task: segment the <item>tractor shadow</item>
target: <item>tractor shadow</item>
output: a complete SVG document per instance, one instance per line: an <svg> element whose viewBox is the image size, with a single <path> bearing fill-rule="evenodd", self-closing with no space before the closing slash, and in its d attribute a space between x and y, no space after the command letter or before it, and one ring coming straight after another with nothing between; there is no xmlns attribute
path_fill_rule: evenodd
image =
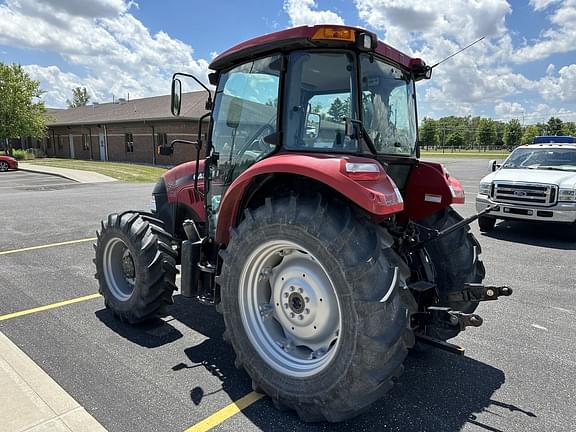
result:
<svg viewBox="0 0 576 432"><path fill-rule="evenodd" d="M245 409L242 414L257 427L263 430L325 431L349 431L353 430L374 431L388 430L403 431L459 431L467 422L488 431L499 432L496 427L483 424L478 415L494 408L519 413L523 416L535 417L534 413L492 399L493 393L505 383L505 375L501 370L468 357L461 357L438 350L432 350L425 353L414 353L406 360L404 373L396 385L388 395L370 407L367 412L356 418L346 422L335 424L322 423L308 424L301 422L294 412L281 412L275 409L269 398L265 398ZM252 391L251 381L247 374L234 366L235 355L230 345L221 340L224 327L222 318L213 307L204 306L190 299L175 296L175 304L169 308L170 316L207 338L198 344L185 349L183 361L170 367L175 374L197 373L198 368L203 368L218 380L219 384L205 388L199 385L189 387L191 411L202 404L213 395L225 392L231 400L237 400ZM169 343L181 337L181 333L170 325L170 321L158 319L144 325L132 326L120 323L106 310L96 312L102 322L130 341L146 347L154 347Z"/></svg>
<svg viewBox="0 0 576 432"><path fill-rule="evenodd" d="M500 221L493 230L486 233L482 233L482 236L504 241L561 250L576 250L576 226L556 223L543 223L510 221Z"/></svg>

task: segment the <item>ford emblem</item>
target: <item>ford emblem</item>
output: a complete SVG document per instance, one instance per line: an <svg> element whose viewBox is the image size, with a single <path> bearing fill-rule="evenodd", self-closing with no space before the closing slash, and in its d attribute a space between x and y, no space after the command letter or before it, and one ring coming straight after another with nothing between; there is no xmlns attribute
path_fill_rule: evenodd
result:
<svg viewBox="0 0 576 432"><path fill-rule="evenodd" d="M513 195L519 197L523 197L527 196L527 192L523 191L514 191Z"/></svg>

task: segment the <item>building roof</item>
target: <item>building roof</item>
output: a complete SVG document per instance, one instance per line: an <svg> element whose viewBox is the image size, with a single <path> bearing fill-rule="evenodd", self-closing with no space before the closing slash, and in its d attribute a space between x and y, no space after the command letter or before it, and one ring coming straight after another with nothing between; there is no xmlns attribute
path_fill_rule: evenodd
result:
<svg viewBox="0 0 576 432"><path fill-rule="evenodd" d="M98 124L105 124L138 121L171 120L175 119L170 110L170 95L160 96L138 99L117 103L94 104L70 109L48 109L48 126L87 125ZM179 118L190 120L199 118L206 113L205 104L208 95L204 91L186 93L182 94L182 110Z"/></svg>

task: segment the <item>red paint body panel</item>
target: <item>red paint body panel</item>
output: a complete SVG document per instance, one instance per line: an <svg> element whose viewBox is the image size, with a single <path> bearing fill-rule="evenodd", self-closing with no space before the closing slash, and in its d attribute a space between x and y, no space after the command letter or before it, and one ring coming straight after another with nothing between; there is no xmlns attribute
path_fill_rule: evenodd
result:
<svg viewBox="0 0 576 432"><path fill-rule="evenodd" d="M464 203L464 197L463 188L458 180L450 176L442 164L429 162L420 162L413 169L409 178L404 193L405 197L405 211L403 215L403 219L419 220L427 217L453 204Z"/></svg>
<svg viewBox="0 0 576 432"><path fill-rule="evenodd" d="M204 189L204 182L203 177L205 161L200 159L199 166L199 175L198 188L200 193L194 190L194 180L196 165L196 161L187 162L176 166L164 173L162 176L166 187L168 203L172 204L176 203L180 205L186 206L193 210L201 221L206 221L206 216L203 193Z"/></svg>
<svg viewBox="0 0 576 432"><path fill-rule="evenodd" d="M9 170L10 169L18 169L18 161L14 158L10 156L2 156L4 155L0 156L0 161L4 161L8 163Z"/></svg>
<svg viewBox="0 0 576 432"><path fill-rule="evenodd" d="M355 156L338 155L285 153L269 157L253 165L239 176L228 189L221 201L215 240L219 243L227 243L229 239L229 228L235 224L239 210L241 199L247 187L256 176L274 173L285 173L298 175L316 180L334 189L374 216L376 220L381 219L403 210L403 203L394 183L381 168L381 175L378 180L364 181L355 181L346 175L343 168L346 162L357 163L378 163L373 160Z"/></svg>
<svg viewBox="0 0 576 432"><path fill-rule="evenodd" d="M307 42L309 43L312 37L320 27L326 27L326 25L318 25L316 26L301 26L268 34L245 41L229 49L218 56L212 61L209 67L214 70L219 70L228 67L230 62L242 56L244 52L256 52L260 46L263 53L270 46L274 46L275 50L283 48L279 44L283 43L287 46L294 46L300 39L302 42L302 47L311 46ZM411 60L416 60L419 65L419 59L413 59L409 56L378 40L378 42L375 52L401 65L410 70L416 64ZM375 34L361 28L337 25L329 27L344 27L353 29L359 32L368 33L377 38Z"/></svg>

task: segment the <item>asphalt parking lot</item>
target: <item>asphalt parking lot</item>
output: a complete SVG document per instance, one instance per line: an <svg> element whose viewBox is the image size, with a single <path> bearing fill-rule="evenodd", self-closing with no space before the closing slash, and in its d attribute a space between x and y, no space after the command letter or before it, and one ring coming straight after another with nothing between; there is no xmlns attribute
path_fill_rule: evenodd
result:
<svg viewBox="0 0 576 432"><path fill-rule="evenodd" d="M486 283L511 285L516 290L512 297L481 304L477 311L485 320L483 327L466 330L453 341L467 348L465 358L437 350L407 358L405 373L391 392L360 417L342 424L302 424L294 414L276 411L268 398L262 398L241 412L217 424L215 431L326 431L454 431L465 430L510 431L574 431L576 427L576 302L574 294L576 287L576 243L566 238L566 227L502 222L492 234L480 235L475 224L472 228L483 248L483 259L487 269ZM25 352L109 431L183 431L253 391L247 374L234 368L233 350L222 341L223 322L214 309L177 296L169 316L134 328L116 321L99 298L0 321L0 330ZM147 208L152 186L115 183L81 185L54 177L18 172L0 174L1 217L0 256L0 316L96 293L91 240L101 218L114 211ZM486 161L454 159L447 162L448 170L465 184L467 204L455 208L466 216L473 214L477 184L486 171ZM1 254L5 251L79 240L58 246Z"/></svg>

